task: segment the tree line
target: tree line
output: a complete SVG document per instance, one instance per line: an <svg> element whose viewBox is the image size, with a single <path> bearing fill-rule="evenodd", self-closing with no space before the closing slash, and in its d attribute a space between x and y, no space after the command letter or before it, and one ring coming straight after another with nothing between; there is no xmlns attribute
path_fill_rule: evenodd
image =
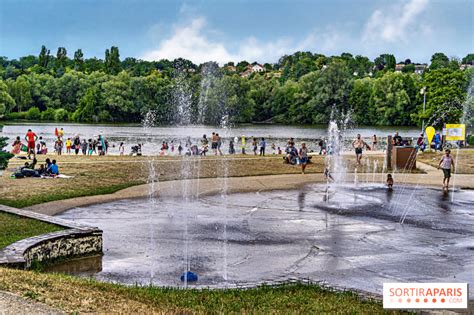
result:
<svg viewBox="0 0 474 315"><path fill-rule="evenodd" d="M231 62L221 67L213 61L197 65L188 60L180 58L174 60L146 61L130 58L120 59L119 49L115 47L106 50L104 59L90 58L86 59L81 49L74 52L72 59L68 57L66 48L59 47L55 56L43 45L38 56L27 56L11 60L0 56L0 116L7 120L19 119L88 122L140 122L147 113L153 113L153 121L158 124L191 123L217 124L230 123L270 122L292 124L326 124L334 113L349 115L356 125L420 125L423 120L438 127L446 123L456 123L461 118L469 84L473 77L474 69L459 66L474 64L474 54L469 54L461 60L450 59L442 53L436 53L432 56L430 64L422 73L415 73L417 65L407 59L397 63L395 56L388 54L381 55L372 61L368 58L344 53L339 56L326 56L309 52L299 52L281 57L276 64L263 64L265 71L252 73L248 78L240 75L251 63L244 61L235 64ZM426 95L426 109L423 109L423 100ZM423 88L426 94L419 93Z"/></svg>

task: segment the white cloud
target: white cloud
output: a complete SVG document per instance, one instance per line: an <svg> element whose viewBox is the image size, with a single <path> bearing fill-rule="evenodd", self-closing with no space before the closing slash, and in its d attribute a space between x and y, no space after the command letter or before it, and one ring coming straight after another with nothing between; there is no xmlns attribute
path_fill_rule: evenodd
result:
<svg viewBox="0 0 474 315"><path fill-rule="evenodd" d="M237 61L246 60L250 62L256 61L263 62L275 62L282 56L286 54L290 54L296 51L307 50L330 54L334 52L341 41L341 36L337 31L328 29L324 31L314 31L310 33L300 41L298 42L288 38L278 38L272 41L263 41L253 36L244 39L238 42L234 46L239 48L235 51L231 52L224 42L210 38L209 34L220 34L214 30L208 28L206 19L201 17L191 19L188 23L175 27L170 35L158 43L157 48L145 52L140 58L147 60L174 59L180 57L188 59L196 63L201 63L209 61L215 61L221 64L231 61ZM154 36L153 28L150 32L150 36Z"/></svg>
<svg viewBox="0 0 474 315"><path fill-rule="evenodd" d="M192 20L190 24L179 27L175 27L174 31L170 37L161 41L157 49L151 50L145 53L141 58L145 60L174 59L180 57L192 60L193 62L200 63L212 60L220 63L225 62L234 58L228 51L222 43L218 42L214 42L207 38L202 32L206 24L206 20L203 18L197 18Z"/></svg>
<svg viewBox="0 0 474 315"><path fill-rule="evenodd" d="M428 26L424 24L421 28L418 20L421 14L427 8L428 0L410 0L402 5L399 3L382 9L378 9L373 12L366 24L362 37L364 41L373 41L382 40L386 42L394 42L401 41L406 42L410 36L420 33L426 33Z"/></svg>

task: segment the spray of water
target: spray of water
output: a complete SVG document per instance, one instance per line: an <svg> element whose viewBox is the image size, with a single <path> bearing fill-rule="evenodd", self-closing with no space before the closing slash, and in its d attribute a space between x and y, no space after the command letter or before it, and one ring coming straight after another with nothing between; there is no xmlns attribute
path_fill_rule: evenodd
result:
<svg viewBox="0 0 474 315"><path fill-rule="evenodd" d="M223 240L223 252L224 256L223 269L223 278L226 282L228 279L228 269L227 271L228 263L227 259L228 255L228 237L227 233L228 213L228 167L228 162L226 158L221 158L221 166L223 171L222 186L221 196L222 198L224 213ZM229 127L230 129L229 116L224 114L221 121L221 127L224 131L223 138L226 139L229 137Z"/></svg>
<svg viewBox="0 0 474 315"><path fill-rule="evenodd" d="M346 175L347 173L346 168L342 154L344 150L344 144L343 140L344 138L345 122L339 123L335 120L330 120L328 128L328 155L326 155L326 165L330 172L336 184L339 184L345 181Z"/></svg>
<svg viewBox="0 0 474 315"><path fill-rule="evenodd" d="M474 77L471 79L468 87L466 100L463 103L463 112L460 121L461 124L469 124L472 114L472 109L474 101L474 93L473 89L474 83ZM455 184L456 177L456 173L458 170L458 164L460 157L460 147L458 144L455 162L455 166L453 174L452 185L451 202L454 202Z"/></svg>
<svg viewBox="0 0 474 315"><path fill-rule="evenodd" d="M152 155L147 158L146 164L148 169L148 176L147 180L148 186L149 212L148 216L152 217L154 215L154 211L157 209L156 196L155 196L158 186L158 178L156 172L154 161L154 156ZM151 129L155 124L156 116L154 111L148 111L144 116L142 122L143 130L145 135L149 134ZM156 245L154 225L152 224L152 220L149 220L149 243L147 256L152 257L156 252ZM150 283L153 282L155 266L155 260L151 258L150 271Z"/></svg>
<svg viewBox="0 0 474 315"><path fill-rule="evenodd" d="M191 256L190 251L192 240L189 230L189 222L193 209L192 205L193 199L197 197L198 192L193 193L193 183L192 179L195 172L195 159L191 156L185 154L181 156L180 170L181 188L182 201L181 202L183 217L183 262L182 260L184 279L184 287L188 288L188 279L187 275L191 268ZM192 92L185 75L185 71L177 66L174 73L174 86L172 96L173 104L176 111L174 120L175 126L183 126L191 124L192 118Z"/></svg>

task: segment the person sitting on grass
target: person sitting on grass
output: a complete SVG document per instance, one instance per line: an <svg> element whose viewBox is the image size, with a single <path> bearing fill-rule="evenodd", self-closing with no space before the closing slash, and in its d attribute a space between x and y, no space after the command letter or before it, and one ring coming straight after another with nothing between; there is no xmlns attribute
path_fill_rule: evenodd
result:
<svg viewBox="0 0 474 315"><path fill-rule="evenodd" d="M12 147L11 154L19 154L21 153L21 149L22 143L19 136L17 136L15 141L13 142Z"/></svg>
<svg viewBox="0 0 474 315"><path fill-rule="evenodd" d="M36 158L33 158L33 159L32 163L25 162L24 166L22 166L16 169L16 170L12 175L12 177L16 178L33 177L38 177L40 176L38 172L34 169L37 162Z"/></svg>
<svg viewBox="0 0 474 315"><path fill-rule="evenodd" d="M445 154L441 159L438 166L438 169L442 169L444 175L443 184L443 189L448 189L451 175L451 166L454 172L455 163L454 165L454 160L450 155L451 151L448 149L446 149Z"/></svg>
<svg viewBox="0 0 474 315"><path fill-rule="evenodd" d="M292 165L296 164L296 159L298 155L298 151L297 150L294 146L294 144L293 142L289 142L288 146L286 149L286 155L284 158L285 162Z"/></svg>
<svg viewBox="0 0 474 315"><path fill-rule="evenodd" d="M394 182L393 178L391 174L387 174L387 178L386 183L389 190L392 190Z"/></svg>
<svg viewBox="0 0 474 315"><path fill-rule="evenodd" d="M52 164L50 159L48 158L46 158L44 166L45 172L46 173L48 173L49 168L51 165Z"/></svg>
<svg viewBox="0 0 474 315"><path fill-rule="evenodd" d="M59 175L59 170L56 160L53 160L50 166L48 167L47 172L48 173L54 175Z"/></svg>

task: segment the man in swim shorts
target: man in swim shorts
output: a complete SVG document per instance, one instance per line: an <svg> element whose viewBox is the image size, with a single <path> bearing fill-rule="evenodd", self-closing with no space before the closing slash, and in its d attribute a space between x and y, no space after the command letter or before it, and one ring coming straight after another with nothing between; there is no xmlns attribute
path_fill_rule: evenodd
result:
<svg viewBox="0 0 474 315"><path fill-rule="evenodd" d="M28 129L28 131L26 134L25 139L27 142L28 157L29 159L31 158L30 156L32 152L35 159L36 158L35 145L36 140L38 139L37 135L30 129Z"/></svg>
<svg viewBox="0 0 474 315"><path fill-rule="evenodd" d="M357 134L357 138L353 141L352 145L355 149L357 164L360 165L360 163L362 156L362 150L367 144L361 139L361 135L359 134Z"/></svg>

